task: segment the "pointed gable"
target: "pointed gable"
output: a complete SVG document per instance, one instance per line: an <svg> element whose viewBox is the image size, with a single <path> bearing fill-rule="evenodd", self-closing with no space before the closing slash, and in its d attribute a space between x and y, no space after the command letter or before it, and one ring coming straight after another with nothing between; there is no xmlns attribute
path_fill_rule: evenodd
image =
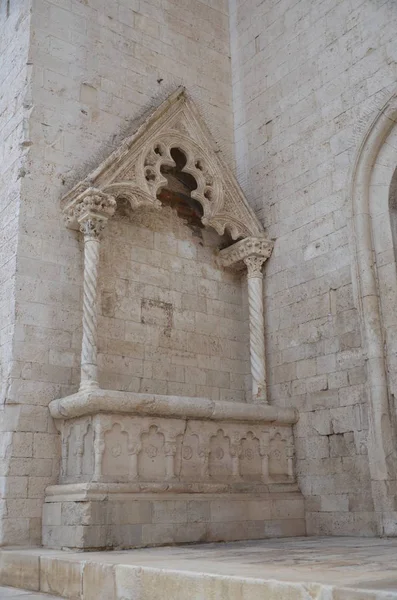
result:
<svg viewBox="0 0 397 600"><path fill-rule="evenodd" d="M201 204L203 211L202 223L211 226L221 235L227 230L235 240L243 237L264 235L263 228L250 207L234 175L221 159L209 132L193 102L187 95L184 88L178 88L170 97L159 106L133 135L125 139L118 148L89 175L72 189L62 200L62 207L71 227L76 226L73 216L75 207L80 195L88 188L93 187L117 199L126 198L134 209L140 206L162 207L157 195L167 184L167 180L162 173L162 168L176 166L170 152L177 147L186 156L186 163L182 170L195 178L197 186L191 193L192 198Z"/></svg>

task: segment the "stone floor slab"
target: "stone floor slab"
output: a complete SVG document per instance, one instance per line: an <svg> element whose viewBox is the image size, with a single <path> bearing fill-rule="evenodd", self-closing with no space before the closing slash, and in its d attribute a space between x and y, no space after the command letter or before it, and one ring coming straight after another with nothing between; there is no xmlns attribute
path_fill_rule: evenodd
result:
<svg viewBox="0 0 397 600"><path fill-rule="evenodd" d="M397 600L397 539L347 538L290 538L221 544L203 544L108 552L74 553L40 549L4 549L0 551L0 583L3 583L1 565L5 563L8 582L13 565L17 574L30 556L30 564L41 564L40 582L46 582L46 591L74 600L178 600L286 600Z"/></svg>
<svg viewBox="0 0 397 600"><path fill-rule="evenodd" d="M0 600L6 600L10 599L17 600L21 599L26 600L63 600L59 597L51 596L47 594L28 591L10 587L0 587Z"/></svg>

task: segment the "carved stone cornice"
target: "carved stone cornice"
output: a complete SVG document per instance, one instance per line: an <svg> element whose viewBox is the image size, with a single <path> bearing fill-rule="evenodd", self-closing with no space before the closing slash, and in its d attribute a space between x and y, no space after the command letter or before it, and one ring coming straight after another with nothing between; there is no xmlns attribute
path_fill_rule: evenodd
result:
<svg viewBox="0 0 397 600"><path fill-rule="evenodd" d="M273 250L274 242L268 238L262 237L248 237L220 251L218 259L220 266L225 267L231 267L238 270L244 269L244 264L248 270L248 275L260 272L262 265L270 256Z"/></svg>
<svg viewBox="0 0 397 600"><path fill-rule="evenodd" d="M98 389L93 391L80 391L70 396L53 400L49 405L51 416L55 419L73 419L78 417L100 413L108 413L111 406L111 413L156 417L191 419L211 421L228 420L232 422L253 422L260 424L267 422L276 422L280 424L295 424L298 420L299 414L296 408L224 401L214 401L207 398L198 398L137 393ZM208 447L204 446L202 450L208 452Z"/></svg>
<svg viewBox="0 0 397 600"><path fill-rule="evenodd" d="M113 216L116 208L116 201L113 196L93 187L89 187L81 193L70 203L66 205L63 212L66 224L69 228L79 228L87 237L98 237L103 229L108 219Z"/></svg>

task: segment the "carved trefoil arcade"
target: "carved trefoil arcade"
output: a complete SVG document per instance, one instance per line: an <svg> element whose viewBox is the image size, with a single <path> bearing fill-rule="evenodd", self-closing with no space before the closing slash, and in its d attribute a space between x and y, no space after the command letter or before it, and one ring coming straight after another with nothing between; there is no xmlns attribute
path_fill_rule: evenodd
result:
<svg viewBox="0 0 397 600"><path fill-rule="evenodd" d="M62 463L61 484L85 482L110 483L131 483L142 484L144 490L154 489L163 484L184 484L188 487L194 485L203 492L213 489L232 489L241 482L255 484L294 483L293 461L294 447L291 426L285 425L207 422L195 420L169 419L98 414L66 421L62 430Z"/></svg>

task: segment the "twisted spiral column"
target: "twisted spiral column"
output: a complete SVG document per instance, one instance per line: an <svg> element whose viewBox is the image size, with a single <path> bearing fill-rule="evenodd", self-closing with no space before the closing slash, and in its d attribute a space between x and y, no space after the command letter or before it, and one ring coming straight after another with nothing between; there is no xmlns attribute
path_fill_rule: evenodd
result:
<svg viewBox="0 0 397 600"><path fill-rule="evenodd" d="M247 269L247 285L248 289L249 323L250 361L252 380L252 394L254 402L263 403L267 403L266 390L265 353L264 324L263 297L263 281L262 266L265 260L262 256L250 256L243 259Z"/></svg>
<svg viewBox="0 0 397 600"><path fill-rule="evenodd" d="M80 228L84 235L84 278L83 301L83 330L81 360L81 373L80 390L96 389L99 387L98 380L97 349L97 292L100 234L106 223L106 219L87 215L87 218L80 220Z"/></svg>
<svg viewBox="0 0 397 600"><path fill-rule="evenodd" d="M116 198L94 187L87 187L64 207L64 217L68 227L79 227L84 236L84 272L83 295L83 330L81 360L81 373L80 390L84 391L98 388L97 343L97 291L100 235L110 217L114 215L116 208Z"/></svg>

